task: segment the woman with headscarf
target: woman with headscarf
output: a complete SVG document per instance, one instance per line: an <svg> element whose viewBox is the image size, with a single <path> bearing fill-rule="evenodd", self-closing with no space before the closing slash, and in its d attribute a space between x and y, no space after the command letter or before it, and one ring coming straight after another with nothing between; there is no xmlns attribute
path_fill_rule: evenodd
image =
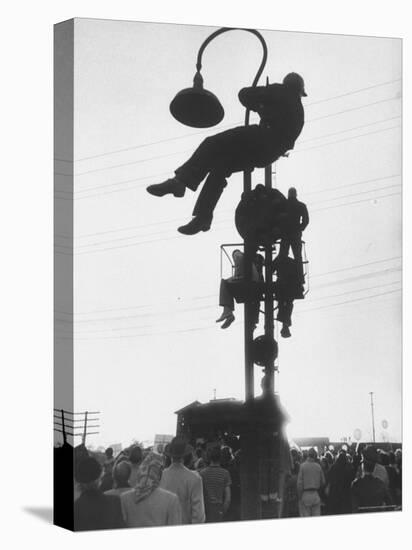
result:
<svg viewBox="0 0 412 550"><path fill-rule="evenodd" d="M172 525L178 525L182 523L181 509L178 497L174 494L159 487L161 477L163 469L163 456L150 452L141 463L136 476L135 487L131 490L126 492L121 495L122 512L127 527L142 527Z"/></svg>

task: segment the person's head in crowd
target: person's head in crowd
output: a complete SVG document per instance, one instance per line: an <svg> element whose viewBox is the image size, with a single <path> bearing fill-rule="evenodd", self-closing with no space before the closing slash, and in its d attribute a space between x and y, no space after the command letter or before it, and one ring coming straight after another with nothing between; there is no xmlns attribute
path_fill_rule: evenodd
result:
<svg viewBox="0 0 412 550"><path fill-rule="evenodd" d="M142 462L143 456L142 449L137 445L133 446L131 450L130 449L129 458L130 462L134 465L138 465Z"/></svg>
<svg viewBox="0 0 412 550"><path fill-rule="evenodd" d="M95 458L91 457L85 457L79 461L76 467L75 472L75 480L79 483L80 489L83 492L87 490L98 489L99 485L100 478L102 473L102 468L99 462Z"/></svg>
<svg viewBox="0 0 412 550"><path fill-rule="evenodd" d="M288 199L291 200L296 200L297 198L297 192L296 188L292 187L288 189Z"/></svg>
<svg viewBox="0 0 412 550"><path fill-rule="evenodd" d="M376 464L377 463L369 460L367 460L363 459L362 466L363 464L363 470L365 475L372 475L374 471Z"/></svg>
<svg viewBox="0 0 412 550"><path fill-rule="evenodd" d="M185 455L183 461L185 467L189 469L193 469L194 465L193 454L191 450L189 450Z"/></svg>
<svg viewBox="0 0 412 550"><path fill-rule="evenodd" d="M109 447L105 450L105 455L107 459L109 459L113 458L113 448Z"/></svg>
<svg viewBox="0 0 412 550"><path fill-rule="evenodd" d="M209 458L210 464L219 464L220 466L221 460L221 455L222 455L220 447L216 446L211 448L209 452Z"/></svg>
<svg viewBox="0 0 412 550"><path fill-rule="evenodd" d="M81 443L74 448L74 457L75 461L79 462L81 460L90 456L88 451L84 443Z"/></svg>
<svg viewBox="0 0 412 550"><path fill-rule="evenodd" d="M338 468L343 468L345 465L346 467L347 461L346 452L341 450L338 455L335 462Z"/></svg>
<svg viewBox="0 0 412 550"><path fill-rule="evenodd" d="M334 458L332 453L328 450L325 454L325 458L326 458L330 466L334 463Z"/></svg>
<svg viewBox="0 0 412 550"><path fill-rule="evenodd" d="M311 460L316 460L318 456L315 448L311 447L308 451L308 458L313 459Z"/></svg>
<svg viewBox="0 0 412 550"><path fill-rule="evenodd" d="M378 461L378 454L376 448L370 445L367 445L367 446L363 448L362 453L363 461L372 462L376 464Z"/></svg>
<svg viewBox="0 0 412 550"><path fill-rule="evenodd" d="M391 451L388 453L389 463L390 465L394 465L396 462L395 452Z"/></svg>
<svg viewBox="0 0 412 550"><path fill-rule="evenodd" d="M395 452L395 456L396 462L398 466L400 465L401 467L402 463L402 450L398 448Z"/></svg>
<svg viewBox="0 0 412 550"><path fill-rule="evenodd" d="M170 456L173 463L183 463L185 457L189 452L189 447L186 440L182 436L177 436L172 439L169 445L168 452Z"/></svg>
<svg viewBox="0 0 412 550"><path fill-rule="evenodd" d="M128 461L122 461L117 463L113 470L113 474L114 486L117 488L121 488L130 487L128 482L131 472L131 467Z"/></svg>
<svg viewBox="0 0 412 550"><path fill-rule="evenodd" d="M305 461L308 457L308 449L307 451L306 449L302 451L302 461Z"/></svg>
<svg viewBox="0 0 412 550"><path fill-rule="evenodd" d="M293 462L297 462L299 459L299 454L297 450L298 449L292 448L290 451L291 458Z"/></svg>
<svg viewBox="0 0 412 550"><path fill-rule="evenodd" d="M226 446L221 449L221 458L220 462L222 467L228 467L231 463L233 460L233 456L230 447Z"/></svg>
<svg viewBox="0 0 412 550"><path fill-rule="evenodd" d="M326 457L322 456L320 460L320 464L322 468L323 471L326 472L329 470L329 464L326 458Z"/></svg>
<svg viewBox="0 0 412 550"><path fill-rule="evenodd" d="M389 466L390 462L388 453L381 451L379 454L380 463L384 466Z"/></svg>

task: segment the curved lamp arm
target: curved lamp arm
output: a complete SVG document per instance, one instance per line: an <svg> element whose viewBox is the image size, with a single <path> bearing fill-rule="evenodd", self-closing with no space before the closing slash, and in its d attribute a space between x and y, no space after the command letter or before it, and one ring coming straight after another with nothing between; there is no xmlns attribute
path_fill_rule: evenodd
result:
<svg viewBox="0 0 412 550"><path fill-rule="evenodd" d="M200 48L198 53L196 66L197 72L195 79L202 81L203 80L200 74L200 71L202 67L202 56L204 51L207 46L214 38L223 33L234 30L239 30L249 32L255 35L260 41L262 45L263 50L263 54L261 63L252 84L254 88L257 84L266 64L268 51L267 50L267 46L265 41L261 34L256 30L252 29L236 28L224 27L219 29L210 35L203 43ZM245 125L248 126L249 124L250 109L247 108L245 115Z"/></svg>

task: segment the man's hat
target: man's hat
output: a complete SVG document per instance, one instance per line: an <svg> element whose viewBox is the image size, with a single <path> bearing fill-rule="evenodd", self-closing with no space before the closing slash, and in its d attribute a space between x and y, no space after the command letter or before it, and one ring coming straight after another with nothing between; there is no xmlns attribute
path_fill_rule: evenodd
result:
<svg viewBox="0 0 412 550"><path fill-rule="evenodd" d="M168 447L168 454L173 458L182 458L190 452L190 448L185 439L181 437L177 436L177 437L173 438L171 442Z"/></svg>
<svg viewBox="0 0 412 550"><path fill-rule="evenodd" d="M362 450L363 459L366 461L375 463L378 462L378 454L377 450L373 446L369 445Z"/></svg>
<svg viewBox="0 0 412 550"><path fill-rule="evenodd" d="M92 457L88 457L81 460L78 464L76 470L76 480L81 483L90 483L97 480L100 477L102 470L100 463L96 459Z"/></svg>
<svg viewBox="0 0 412 550"><path fill-rule="evenodd" d="M298 90L301 95L302 96L306 97L307 95L305 91L305 87L303 78L297 73L292 72L286 75L283 80L283 84L294 88Z"/></svg>

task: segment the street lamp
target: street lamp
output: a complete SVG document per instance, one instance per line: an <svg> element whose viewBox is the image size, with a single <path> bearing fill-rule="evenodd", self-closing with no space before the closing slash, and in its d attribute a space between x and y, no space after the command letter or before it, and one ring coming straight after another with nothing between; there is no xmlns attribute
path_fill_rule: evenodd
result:
<svg viewBox="0 0 412 550"><path fill-rule="evenodd" d="M199 50L197 58L196 69L196 73L193 80L193 87L184 89L178 92L170 105L170 111L173 117L180 122L185 125L198 128L205 128L214 126L221 122L224 116L224 110L216 95L203 87L203 78L201 74L202 62L202 55L207 45L216 37L223 33L233 30L243 30L254 34L261 42L263 49L263 55L261 63L252 85L252 87L256 86L265 66L267 58L267 47L263 38L259 32L253 29L244 29L228 28L224 27L214 32L204 41ZM247 108L245 119L245 125L249 124L249 111Z"/></svg>

